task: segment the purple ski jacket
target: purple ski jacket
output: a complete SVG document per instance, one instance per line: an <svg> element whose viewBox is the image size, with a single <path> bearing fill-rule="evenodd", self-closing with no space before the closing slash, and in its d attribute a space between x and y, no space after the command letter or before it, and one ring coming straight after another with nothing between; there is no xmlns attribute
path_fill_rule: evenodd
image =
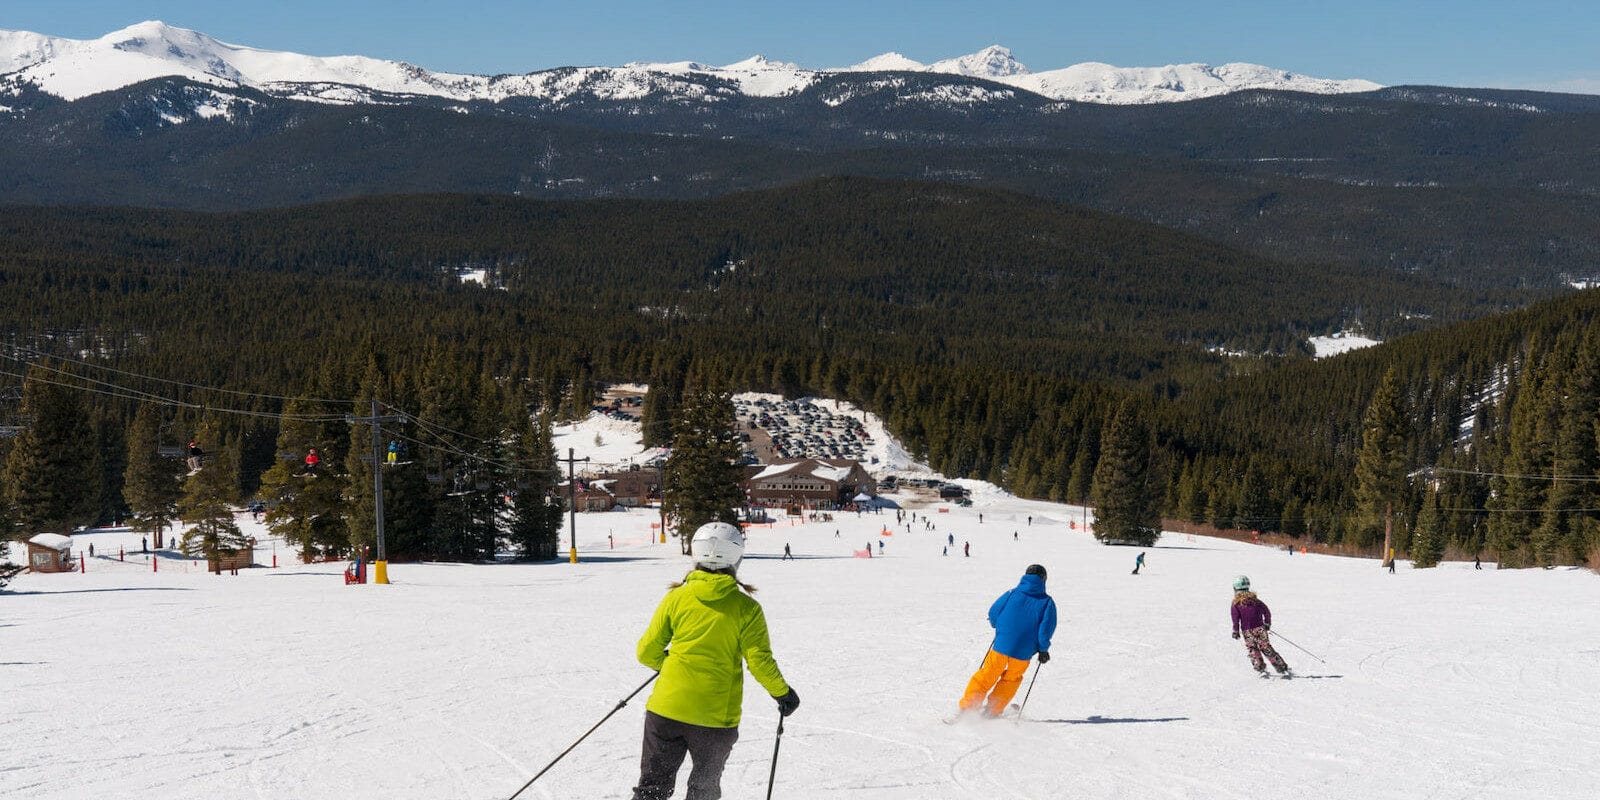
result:
<svg viewBox="0 0 1600 800"><path fill-rule="evenodd" d="M1271 612L1267 605L1251 592L1242 592L1237 594L1231 606L1231 614L1234 632L1251 630L1265 626L1270 628L1271 622Z"/></svg>

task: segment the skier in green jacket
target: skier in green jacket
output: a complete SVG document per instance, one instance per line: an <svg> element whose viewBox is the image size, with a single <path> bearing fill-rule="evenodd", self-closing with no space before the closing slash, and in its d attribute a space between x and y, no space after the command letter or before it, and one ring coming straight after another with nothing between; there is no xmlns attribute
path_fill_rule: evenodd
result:
<svg viewBox="0 0 1600 800"><path fill-rule="evenodd" d="M737 737L741 714L744 665L776 701L781 714L787 716L799 706L798 694L785 682L771 652L766 622L760 604L747 594L755 589L738 581L735 573L744 550L744 536L736 526L716 521L699 527L690 544L695 568L662 599L636 649L639 662L661 673L646 704L640 777L633 800L665 800L672 795L678 771L686 755L693 760L686 793L687 800L715 800L721 797L720 776Z"/></svg>

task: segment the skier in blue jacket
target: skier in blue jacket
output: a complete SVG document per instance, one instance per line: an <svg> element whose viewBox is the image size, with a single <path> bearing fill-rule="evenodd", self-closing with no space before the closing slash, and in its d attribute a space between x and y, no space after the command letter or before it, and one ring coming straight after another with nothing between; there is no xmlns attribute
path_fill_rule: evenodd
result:
<svg viewBox="0 0 1600 800"><path fill-rule="evenodd" d="M999 716L1017 692L1032 657L1037 653L1041 665L1050 661L1049 651L1057 620L1056 604L1045 591L1046 571L1042 565L1035 564L1028 567L1017 587L1001 595L991 606L988 616L995 633L994 641L978 671L973 675L960 702L961 712L981 710L989 717Z"/></svg>

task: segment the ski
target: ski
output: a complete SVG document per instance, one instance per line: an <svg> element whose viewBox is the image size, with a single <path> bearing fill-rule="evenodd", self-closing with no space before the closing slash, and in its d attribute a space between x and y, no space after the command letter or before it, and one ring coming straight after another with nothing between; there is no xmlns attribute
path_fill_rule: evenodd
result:
<svg viewBox="0 0 1600 800"><path fill-rule="evenodd" d="M1018 704L1012 703L999 715L993 716L977 711L963 711L951 716L945 717L941 720L944 724L953 725L966 721L988 721L1009 719L1014 720L1019 718L1021 709Z"/></svg>

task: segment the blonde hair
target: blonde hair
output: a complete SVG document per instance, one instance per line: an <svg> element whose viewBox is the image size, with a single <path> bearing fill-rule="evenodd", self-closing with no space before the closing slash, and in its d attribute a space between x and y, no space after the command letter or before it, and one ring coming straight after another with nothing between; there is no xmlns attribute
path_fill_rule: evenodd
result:
<svg viewBox="0 0 1600 800"><path fill-rule="evenodd" d="M756 593L757 587L738 580L735 567L730 567L718 569L710 569L702 567L696 567L688 572L683 579L670 583L667 588L674 589L683 586L689 576L696 571L701 571L713 574L721 574L730 576L741 589L748 594Z"/></svg>

